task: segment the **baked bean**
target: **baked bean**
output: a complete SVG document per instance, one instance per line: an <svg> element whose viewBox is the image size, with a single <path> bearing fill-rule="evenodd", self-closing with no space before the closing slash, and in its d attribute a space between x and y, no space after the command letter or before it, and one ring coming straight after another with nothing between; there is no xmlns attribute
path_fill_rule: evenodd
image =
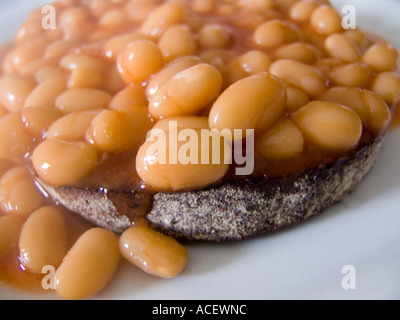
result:
<svg viewBox="0 0 400 320"><path fill-rule="evenodd" d="M290 116L302 131L307 142L313 146L322 150L343 151L347 151L355 148L359 143L362 133L362 124L360 119L356 112L342 105L329 102L313 101Z"/></svg>
<svg viewBox="0 0 400 320"><path fill-rule="evenodd" d="M214 24L208 24L203 27L199 32L197 36L197 41L200 47L207 49L219 49L228 48L232 44L233 40L233 36L228 29L220 25Z"/></svg>
<svg viewBox="0 0 400 320"><path fill-rule="evenodd" d="M199 56L202 62L213 66L217 68L221 73L221 74L224 73L224 70L226 66L234 57L234 55L230 52L226 50L214 49L209 49L211 50L206 50L202 52L201 52Z"/></svg>
<svg viewBox="0 0 400 320"><path fill-rule="evenodd" d="M259 10L264 11L262 10L267 10L275 8L275 4L273 0L239 0L238 2L238 6L242 8L255 10Z"/></svg>
<svg viewBox="0 0 400 320"><path fill-rule="evenodd" d="M217 5L216 9L216 13L221 16L227 16L232 15L236 13L238 9L235 4L223 3L221 3Z"/></svg>
<svg viewBox="0 0 400 320"><path fill-rule="evenodd" d="M365 42L365 36L363 32L361 30L357 29L351 29L347 30L343 33L346 37L357 45L361 48L364 46Z"/></svg>
<svg viewBox="0 0 400 320"><path fill-rule="evenodd" d="M307 0L303 1L299 1L294 4L290 8L289 15L291 19L298 23L306 23L309 21L314 10L319 7L319 6L318 2L310 0Z"/></svg>
<svg viewBox="0 0 400 320"><path fill-rule="evenodd" d="M124 34L126 35L122 35L114 37L107 41L104 46L103 51L106 57L110 58L115 59L126 49L129 44L135 41L140 40L150 40L150 37L145 35L139 34Z"/></svg>
<svg viewBox="0 0 400 320"><path fill-rule="evenodd" d="M265 72L262 72L238 81L232 85L222 93L214 104L209 115L209 125L211 129L216 129L221 130L228 129L233 133L235 129L241 129L245 131L248 129L254 129L258 132L262 132L275 123L279 116L282 114L286 100L286 95L285 86L281 80ZM240 139L245 136L235 136L234 139Z"/></svg>
<svg viewBox="0 0 400 320"><path fill-rule="evenodd" d="M134 83L140 83L148 79L153 74L160 70L163 66L163 57L161 51L153 42L145 40L137 40L139 41L132 42L119 56L117 60L118 65L118 69L123 79L127 84Z"/></svg>
<svg viewBox="0 0 400 320"><path fill-rule="evenodd" d="M297 42L298 43L289 44L281 47L274 52L275 57L279 59L284 59L293 60L309 64L315 63L320 55L319 50L313 46L309 44Z"/></svg>
<svg viewBox="0 0 400 320"><path fill-rule="evenodd" d="M302 91L298 89L293 87L287 86L286 91L287 95L286 106L286 110L291 113L296 111L310 102L310 98Z"/></svg>
<svg viewBox="0 0 400 320"><path fill-rule="evenodd" d="M261 51L256 50L252 50L233 60L229 63L227 67L227 71L228 83L231 84L239 80L260 72L267 72L271 64L269 57Z"/></svg>
<svg viewBox="0 0 400 320"><path fill-rule="evenodd" d="M121 253L129 262L145 271L147 273L164 278L171 278L176 276L181 273L186 266L188 257L187 249L174 239L151 229L145 223L139 224L136 223L121 235L119 242L119 246Z"/></svg>
<svg viewBox="0 0 400 320"><path fill-rule="evenodd" d="M159 129L161 131L150 131L150 137L139 149L136 159L136 169L139 176L147 186L156 190L171 191L181 191L202 188L218 181L226 174L229 168L229 163L231 152L230 146L225 141L218 133L210 132L213 142L207 144L204 140L200 143L199 139L202 135L201 129L187 128L180 127L166 131ZM170 143L174 136L178 137L178 141L172 145ZM189 133L195 135L189 137ZM190 137L190 141L185 141ZM218 146L215 145L217 140ZM190 133L186 129L190 129Z"/></svg>
<svg viewBox="0 0 400 320"><path fill-rule="evenodd" d="M71 72L71 75L68 81L68 88L102 88L105 84L105 77L102 73L97 70L80 67L78 67Z"/></svg>
<svg viewBox="0 0 400 320"><path fill-rule="evenodd" d="M123 26L129 22L129 19L126 13L121 9L119 9L115 8L108 11L103 14L99 20L99 26L103 27L104 28L119 28Z"/></svg>
<svg viewBox="0 0 400 320"><path fill-rule="evenodd" d="M315 97L321 94L326 88L327 84L327 80L323 74L317 69L309 65L300 62L289 60L282 59L284 60L278 60L273 63L270 68L270 72L277 77L290 84L298 88L303 91L311 97Z"/></svg>
<svg viewBox="0 0 400 320"><path fill-rule="evenodd" d="M191 6L191 7L195 12L202 13L202 14L211 13L215 8L215 0L193 0Z"/></svg>
<svg viewBox="0 0 400 320"><path fill-rule="evenodd" d="M45 51L44 56L45 59L58 58L62 57L68 54L73 48L78 47L79 43L78 41L74 40L67 40L63 39L48 44Z"/></svg>
<svg viewBox="0 0 400 320"><path fill-rule="evenodd" d="M371 81L372 74L373 70L369 65L363 62L356 62L354 63L348 64L340 66L333 68L330 74L330 79L331 77L333 85L342 86L358 87L363 88L368 87Z"/></svg>
<svg viewBox="0 0 400 320"><path fill-rule="evenodd" d="M114 94L123 89L126 85L122 79L119 71L117 67L117 66L113 67L112 67L106 75L105 78L106 78L106 82L104 87L107 92Z"/></svg>
<svg viewBox="0 0 400 320"><path fill-rule="evenodd" d="M183 20L185 12L183 8L179 4L172 2L168 2L160 6L149 15L142 25L141 30L144 34L148 34L154 37L160 36L165 30L171 26L176 24L180 24Z"/></svg>
<svg viewBox="0 0 400 320"><path fill-rule="evenodd" d="M339 13L334 8L329 5L321 5L313 11L310 20L311 25L315 32L324 35L328 35L342 31L342 19Z"/></svg>
<svg viewBox="0 0 400 320"><path fill-rule="evenodd" d="M30 149L33 145L33 140L26 130L23 123L19 112L14 112L6 115L0 119L0 158L22 158Z"/></svg>
<svg viewBox="0 0 400 320"><path fill-rule="evenodd" d="M106 108L111 100L111 96L107 92L100 90L96 89L78 88L72 88L74 89L69 89L58 96L55 103L57 109L58 109L64 114L66 114L78 111Z"/></svg>
<svg viewBox="0 0 400 320"><path fill-rule="evenodd" d="M89 128L94 117L99 114L103 110L95 110L91 111L84 111L71 113L62 117L58 120L54 121L45 133L46 139L71 140L85 140L86 136L86 133Z"/></svg>
<svg viewBox="0 0 400 320"><path fill-rule="evenodd" d="M47 43L47 40L41 38L28 41L21 44L12 49L7 55L4 62L3 69L7 73L15 73L20 71L23 67L25 65L33 61L37 61L43 57Z"/></svg>
<svg viewBox="0 0 400 320"><path fill-rule="evenodd" d="M94 295L103 289L110 282L118 267L120 260L120 255L117 236L108 230L97 228L93 228L84 233L76 242L70 250L57 270L56 275L56 291L61 297L71 300L77 300L87 298Z"/></svg>
<svg viewBox="0 0 400 320"><path fill-rule="evenodd" d="M55 107L57 97L64 92L67 88L65 77L60 77L51 78L43 82L36 87L29 95L25 100L24 107L38 106L51 108Z"/></svg>
<svg viewBox="0 0 400 320"><path fill-rule="evenodd" d="M25 268L31 272L37 274L41 274L43 267L49 265L58 268L68 251L67 228L67 223L62 211L56 207L52 206L46 206L37 210L30 215L23 226L19 239L19 259Z"/></svg>
<svg viewBox="0 0 400 320"><path fill-rule="evenodd" d="M25 125L27 132L36 140L43 139L46 131L50 126L55 121L62 116L61 112L55 108L49 107L40 107L26 107L21 110L21 117L22 121Z"/></svg>
<svg viewBox="0 0 400 320"><path fill-rule="evenodd" d="M54 186L72 186L88 176L96 166L98 161L98 154L95 148L91 145L85 142L75 141L46 140L37 146L33 153L32 160L35 170L41 179Z"/></svg>
<svg viewBox="0 0 400 320"><path fill-rule="evenodd" d="M16 214L24 216L30 214L41 206L43 202L43 197L33 181L28 169L23 166L17 166L12 168L3 175L0 180L0 202L2 211L8 213Z"/></svg>
<svg viewBox="0 0 400 320"><path fill-rule="evenodd" d="M41 19L30 19L25 22L18 28L16 33L15 36L15 41L19 43L20 43L31 40L35 38L38 38L42 36L42 31L43 31Z"/></svg>
<svg viewBox="0 0 400 320"><path fill-rule="evenodd" d="M93 118L91 125L87 133L87 140L93 144L98 150L108 153L120 153L138 147L145 139L146 133L152 128L152 121L148 114L148 109L144 107L131 107L129 108L125 108L121 111L113 110L104 110Z"/></svg>
<svg viewBox="0 0 400 320"><path fill-rule="evenodd" d="M276 160L292 158L302 153L304 149L304 139L303 134L297 126L289 119L284 119L279 122L264 134L257 138L256 149L257 153L267 160Z"/></svg>
<svg viewBox="0 0 400 320"><path fill-rule="evenodd" d="M20 73L20 74L25 75L27 75L33 77L34 77L35 73L41 69L48 67L57 67L58 63L59 62L55 59L52 58L48 59L43 59L30 62L26 64L21 68Z"/></svg>
<svg viewBox="0 0 400 320"><path fill-rule="evenodd" d="M253 33L253 42L259 46L265 49L275 49L285 44L297 41L300 39L300 33L298 29L293 25L285 21L275 20L271 20L273 21L268 21L259 26Z"/></svg>
<svg viewBox="0 0 400 320"><path fill-rule="evenodd" d="M222 86L222 78L219 72L215 67L205 64L199 64L182 71L177 74L160 88L150 99L149 108L150 114L155 118L189 115L198 113L215 99L219 93Z"/></svg>
<svg viewBox="0 0 400 320"><path fill-rule="evenodd" d="M6 173L6 172L14 166L13 161L9 159L0 159L0 177Z"/></svg>
<svg viewBox="0 0 400 320"><path fill-rule="evenodd" d="M369 120L365 125L372 133L375 137L379 137L386 132L390 125L392 118L392 113L388 106L385 102L383 98L379 96L374 92L365 89L364 94L369 108L370 116Z"/></svg>
<svg viewBox="0 0 400 320"><path fill-rule="evenodd" d="M349 63L357 61L361 59L361 54L359 49L356 44L344 35L339 33L330 35L326 39L324 45L326 50L331 57L338 59L346 63Z"/></svg>
<svg viewBox="0 0 400 320"><path fill-rule="evenodd" d="M100 58L81 53L70 53L63 57L60 61L60 66L65 69L71 71L79 67L90 69L94 69L103 72L108 69L108 65L106 61Z"/></svg>
<svg viewBox="0 0 400 320"><path fill-rule="evenodd" d="M164 60L168 62L182 56L185 56L195 54L197 50L197 46L193 36L189 28L185 25L177 25L169 28L165 31L159 40L158 45L163 55Z"/></svg>
<svg viewBox="0 0 400 320"><path fill-rule="evenodd" d="M377 75L373 81L372 86L372 90L384 98L388 103L392 105L399 96L400 98L400 74L395 72L384 72Z"/></svg>
<svg viewBox="0 0 400 320"><path fill-rule="evenodd" d="M9 75L5 75L0 78L0 103L10 111L13 112L21 110L23 107L26 99L30 94L36 85L35 81L31 78L27 76L20 75L14 74Z"/></svg>
<svg viewBox="0 0 400 320"><path fill-rule="evenodd" d="M114 3L114 1L104 0L92 0L88 2L88 10L89 8L91 14L96 17L98 18L100 17L113 7Z"/></svg>
<svg viewBox="0 0 400 320"><path fill-rule="evenodd" d="M124 8L128 15L131 20L132 21L136 23L142 23L157 7L159 3L158 1L129 1L125 6Z"/></svg>
<svg viewBox="0 0 400 320"><path fill-rule="evenodd" d="M9 112L9 110L5 108L1 103L0 106L0 118L8 114Z"/></svg>
<svg viewBox="0 0 400 320"><path fill-rule="evenodd" d="M82 27L87 22L89 18L89 14L85 8L83 7L77 6L73 6L75 7L70 7L65 9L61 14L59 20L60 25L63 27Z"/></svg>
<svg viewBox="0 0 400 320"><path fill-rule="evenodd" d="M388 44L375 44L368 49L363 56L362 60L370 65L375 71L379 72L392 71L397 68L397 62L399 55L396 49L392 46Z"/></svg>
<svg viewBox="0 0 400 320"><path fill-rule="evenodd" d="M181 117L171 117L162 119L157 121L155 125L154 124L153 129L159 129L164 131L168 131L172 122L176 122L177 129L183 129L187 128L198 129L207 129L209 128L208 123L208 119L207 117L199 116L185 116ZM152 132L148 133L152 135Z"/></svg>
<svg viewBox="0 0 400 320"><path fill-rule="evenodd" d="M126 108L135 107L139 106L143 107L148 105L148 101L146 95L144 86L139 85L132 85L126 87L115 95L110 102L109 108L113 110L118 110L120 111Z"/></svg>
<svg viewBox="0 0 400 320"><path fill-rule="evenodd" d="M6 252L12 246L17 244L20 232L22 228L24 221L21 217L13 215L9 215L5 216L1 216L0 219L0 256Z"/></svg>
<svg viewBox="0 0 400 320"><path fill-rule="evenodd" d="M335 87L328 90L318 97L318 100L332 102L340 104L352 109L358 114L364 124L368 123L370 116L370 112L369 108L366 103L364 95L364 90L359 88L349 87Z"/></svg>

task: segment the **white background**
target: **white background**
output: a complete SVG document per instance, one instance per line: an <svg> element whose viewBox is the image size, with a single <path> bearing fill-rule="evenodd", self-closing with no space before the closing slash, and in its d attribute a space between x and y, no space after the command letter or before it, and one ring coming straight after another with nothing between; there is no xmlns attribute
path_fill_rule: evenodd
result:
<svg viewBox="0 0 400 320"><path fill-rule="evenodd" d="M175 279L163 280L149 276L123 261L117 274L108 287L92 299L400 299L400 139L400 131L389 133L377 165L355 192L321 215L298 226L253 240L239 243L215 244L188 244L189 262L185 272ZM400 49L400 2L393 0L334 0L333 4L338 8L350 4L357 8L357 24L362 28L384 37ZM10 39L29 11L49 1L42 0L0 1L0 43ZM58 299L53 293L40 296L18 291L0 284L0 299ZM356 290L343 290L341 284L344 275L340 272L345 265L353 265L356 270Z"/></svg>

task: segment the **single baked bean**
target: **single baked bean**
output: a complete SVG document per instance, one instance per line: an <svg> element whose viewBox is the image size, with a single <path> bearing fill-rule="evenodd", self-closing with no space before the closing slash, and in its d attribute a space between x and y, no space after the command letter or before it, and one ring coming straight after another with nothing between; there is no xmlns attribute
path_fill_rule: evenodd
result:
<svg viewBox="0 0 400 320"><path fill-rule="evenodd" d="M344 35L340 33L336 33L331 35L326 38L324 45L326 50L331 57L338 59L346 63L349 63L357 61L361 59L361 54L360 50L355 43L348 38Z"/></svg>
<svg viewBox="0 0 400 320"><path fill-rule="evenodd" d="M98 70L85 68L83 67L78 67L71 72L71 75L68 81L68 88L102 88L105 83L105 76L100 72Z"/></svg>
<svg viewBox="0 0 400 320"><path fill-rule="evenodd" d="M71 71L79 67L98 70L98 71L103 72L108 69L108 65L106 61L100 58L82 53L70 53L63 57L60 61L60 66L65 69Z"/></svg>
<svg viewBox="0 0 400 320"><path fill-rule="evenodd" d="M219 93L222 86L222 78L219 72L215 67L205 64L199 64L182 71L177 74L160 88L150 99L149 108L150 114L155 118L188 115L196 114L204 108L216 98Z"/></svg>
<svg viewBox="0 0 400 320"><path fill-rule="evenodd" d="M334 68L338 67L343 65L343 62L337 59L331 58L321 58L323 59L319 59L314 65L314 67L324 74L328 75L329 74L331 73Z"/></svg>
<svg viewBox="0 0 400 320"><path fill-rule="evenodd" d="M121 9L116 8L110 10L106 12L100 17L99 22L99 26L103 27L104 28L119 28L123 26L129 22L129 18L125 12Z"/></svg>
<svg viewBox="0 0 400 320"><path fill-rule="evenodd" d="M98 154L95 148L91 145L85 142L73 141L45 140L35 148L32 158L33 165L39 177L48 183L54 186L72 186L86 177L90 174L97 164L98 160Z"/></svg>
<svg viewBox="0 0 400 320"><path fill-rule="evenodd" d="M6 252L11 246L16 245L19 237L19 234L22 228L24 221L21 217L14 215L8 215L6 216L1 216L0 219L0 256Z"/></svg>
<svg viewBox="0 0 400 320"><path fill-rule="evenodd" d="M120 35L112 38L106 42L104 46L103 51L106 57L110 58L115 59L126 49L129 44L135 41L140 40L150 40L150 37L145 35L139 34L126 34L124 35Z"/></svg>
<svg viewBox="0 0 400 320"><path fill-rule="evenodd" d="M98 18L100 17L113 7L115 1L101 0L90 0L88 4L88 10L89 8L91 14L96 17Z"/></svg>
<svg viewBox="0 0 400 320"><path fill-rule="evenodd" d="M169 28L165 31L159 40L158 45L163 55L164 60L168 62L182 56L185 56L195 54L197 50L197 46L193 36L189 28L185 25L177 25Z"/></svg>
<svg viewBox="0 0 400 320"><path fill-rule="evenodd" d="M30 214L41 206L43 202L43 197L33 181L28 169L23 166L17 166L6 172L0 179L0 200L1 208L3 212L11 213L21 215L26 215Z"/></svg>
<svg viewBox="0 0 400 320"><path fill-rule="evenodd" d="M20 26L17 31L15 35L15 41L19 43L20 43L31 40L35 38L40 38L43 34L43 30L42 26L41 19L29 19Z"/></svg>
<svg viewBox="0 0 400 320"><path fill-rule="evenodd" d="M152 121L148 114L148 109L144 107L131 107L129 108L125 108L121 111L113 110L104 110L93 118L91 125L87 133L87 140L93 144L98 150L108 153L120 153L137 147L145 140L146 134L152 127Z"/></svg>
<svg viewBox="0 0 400 320"><path fill-rule="evenodd" d="M34 77L35 73L41 69L48 67L57 67L59 62L55 59L51 58L49 59L42 59L30 62L26 64L21 68L20 73L21 74L23 75L27 75L33 77Z"/></svg>
<svg viewBox="0 0 400 320"><path fill-rule="evenodd" d="M397 62L399 55L396 49L392 46L388 44L375 44L368 49L363 56L362 60L370 65L375 71L380 72L391 71L396 70L397 66Z"/></svg>
<svg viewBox="0 0 400 320"><path fill-rule="evenodd" d="M261 51L256 50L252 50L233 60L228 64L227 69L227 81L229 85L239 80L260 72L267 72L271 64L269 57Z"/></svg>
<svg viewBox="0 0 400 320"><path fill-rule="evenodd" d="M56 275L56 291L61 297L71 300L77 300L87 298L94 295L103 289L110 282L118 267L120 260L120 254L118 244L118 237L113 233L107 230L98 228L93 228L84 233L76 242L70 250L57 270Z"/></svg>
<svg viewBox="0 0 400 320"><path fill-rule="evenodd" d="M40 106L44 107L53 108L55 107L57 97L64 92L67 88L67 86L65 78L58 76L58 77L49 79L38 85L29 95L25 100L24 107Z"/></svg>
<svg viewBox="0 0 400 320"><path fill-rule="evenodd" d="M310 20L311 25L315 32L319 33L323 35L328 35L342 31L342 19L339 13L334 8L329 5L322 5L315 9L312 13Z"/></svg>
<svg viewBox="0 0 400 320"><path fill-rule="evenodd" d="M256 10L261 10L259 11L267 10L275 8L275 4L273 0L239 0L238 2L238 6L242 8Z"/></svg>
<svg viewBox="0 0 400 320"><path fill-rule="evenodd" d="M222 16L227 16L232 15L236 13L238 9L234 3L230 4L231 3L219 3L216 8L216 11L217 15Z"/></svg>
<svg viewBox="0 0 400 320"><path fill-rule="evenodd" d="M167 28L173 25L181 23L183 20L185 12L183 8L178 4L173 2L169 2L160 6L150 14L147 18L143 23L141 29L142 33L152 35L150 36L156 37L160 36Z"/></svg>
<svg viewBox="0 0 400 320"><path fill-rule="evenodd" d="M200 63L200 59L196 57L192 56L188 56L179 58L171 62L153 76L146 87L146 94L149 99L166 83L177 74L182 71L190 68Z"/></svg>
<svg viewBox="0 0 400 320"><path fill-rule="evenodd" d="M24 266L31 272L37 274L41 274L43 267L49 265L58 268L68 251L67 228L67 223L63 212L55 206L46 206L37 210L30 215L23 226L19 239L19 259Z"/></svg>
<svg viewBox="0 0 400 320"><path fill-rule="evenodd" d="M139 85L132 85L126 87L115 95L110 102L109 108L113 110L118 110L120 111L126 108L135 107L139 106L143 107L148 105L148 101L146 95L144 86Z"/></svg>
<svg viewBox="0 0 400 320"><path fill-rule="evenodd" d="M56 108L60 110L64 114L66 114L79 111L104 108L107 107L111 99L111 95L104 91L96 89L78 88L74 88L66 91L59 95L56 100Z"/></svg>
<svg viewBox="0 0 400 320"><path fill-rule="evenodd" d="M368 87L371 81L372 74L373 70L369 65L363 62L356 62L354 63L336 67L331 71L330 76L334 85L341 86L359 87L362 88Z"/></svg>
<svg viewBox="0 0 400 320"><path fill-rule="evenodd" d="M384 72L377 75L372 84L372 90L374 91L384 98L388 103L392 105L399 96L400 98L400 74L396 72Z"/></svg>
<svg viewBox="0 0 400 320"><path fill-rule="evenodd" d="M14 112L6 115L0 118L0 158L22 158L30 149L33 145L33 140L32 138L25 129L25 127L23 123L19 112Z"/></svg>
<svg viewBox="0 0 400 320"><path fill-rule="evenodd" d="M358 114L362 121L364 125L367 124L370 118L370 111L364 97L364 90L359 88L351 87L335 87L328 90L318 97L318 100L332 102L340 104L352 109Z"/></svg>
<svg viewBox="0 0 400 320"><path fill-rule="evenodd" d="M239 28L246 30L254 30L257 28L267 20L279 19L283 18L282 14L276 10L270 9L261 11L243 10L240 11L235 14L237 18L231 21L232 25Z"/></svg>
<svg viewBox="0 0 400 320"><path fill-rule="evenodd" d="M21 110L23 107L26 99L30 94L36 85L35 81L31 78L27 76L20 75L14 74L9 75L5 75L0 78L0 103L10 111L12 112Z"/></svg>
<svg viewBox="0 0 400 320"><path fill-rule="evenodd" d="M356 112L346 107L336 103L316 101L312 101L307 105L299 110L291 116L292 118L302 131L307 142L315 147L323 150L342 151L346 151L354 149L359 143L363 131L362 123Z"/></svg>
<svg viewBox="0 0 400 320"><path fill-rule="evenodd" d="M4 62L3 69L8 73L16 73L20 71L23 67L25 65L33 61L37 61L43 57L47 43L47 40L42 38L37 38L23 43L17 46L8 53L6 57Z"/></svg>
<svg viewBox="0 0 400 320"><path fill-rule="evenodd" d="M159 3L156 1L129 1L124 7L124 8L128 15L131 20L132 21L136 23L141 23L158 7Z"/></svg>
<svg viewBox="0 0 400 320"><path fill-rule="evenodd" d="M127 84L134 83L140 83L148 79L153 74L160 70L163 66L163 57L161 51L153 42L145 40L137 40L139 41L132 42L119 56L117 60L118 65L118 69L123 79Z"/></svg>
<svg viewBox="0 0 400 320"><path fill-rule="evenodd" d="M44 68L39 70L35 73L34 78L39 84L40 84L52 78L58 78L65 77L65 75L64 71L60 70L59 68L51 67L46 67Z"/></svg>
<svg viewBox="0 0 400 320"><path fill-rule="evenodd" d="M218 181L224 177L228 170L231 153L230 147L219 134L211 132L212 142L199 141L202 134L201 129L187 128L180 127L166 131L159 129L161 131L151 131L150 136L146 141L139 149L136 159L136 169L139 176L147 186L156 190L171 191L181 191L202 188ZM172 145L170 143L170 135L178 137L178 141ZM190 141L186 141L190 135ZM189 132L184 129L191 129ZM196 125L200 124L196 120ZM217 141L218 145L214 145Z"/></svg>
<svg viewBox="0 0 400 320"><path fill-rule="evenodd" d="M89 128L94 117L99 114L103 110L95 110L91 111L86 111L76 112L68 114L53 122L44 135L47 139L70 140L85 140L86 136L86 133Z"/></svg>
<svg viewBox="0 0 400 320"><path fill-rule="evenodd" d="M87 22L89 18L89 14L85 8L80 6L76 6L74 7L70 7L65 9L61 14L59 19L60 21L59 22L62 27L82 27Z"/></svg>
<svg viewBox="0 0 400 320"><path fill-rule="evenodd" d="M278 20L271 20L273 21L268 21L259 26L254 32L253 37L253 42L259 46L265 49L275 49L285 44L297 41L300 39L300 33L298 29L293 25L287 22Z"/></svg>
<svg viewBox="0 0 400 320"><path fill-rule="evenodd" d="M191 4L191 8L196 12L204 14L209 13L211 13L215 8L215 0L193 0Z"/></svg>
<svg viewBox="0 0 400 320"><path fill-rule="evenodd" d="M275 57L279 59L286 59L293 60L309 64L315 63L320 55L319 50L313 46L309 44L297 42L295 43L286 45L281 47L274 52Z"/></svg>
<svg viewBox="0 0 400 320"><path fill-rule="evenodd" d="M327 80L323 74L317 69L309 65L295 61L282 59L284 60L278 60L273 63L270 68L270 72L277 77L290 84L298 88L303 91L311 97L315 97L322 93L326 88Z"/></svg>
<svg viewBox="0 0 400 320"><path fill-rule="evenodd" d="M221 130L228 129L233 133L235 129L242 129L244 134L247 129L254 129L258 132L263 132L276 121L283 111L286 99L286 95L285 86L281 80L265 72L262 72L238 81L232 85L222 93L214 104L209 115L209 125L211 129L216 129ZM240 139L245 137L241 135L233 138Z"/></svg>
<svg viewBox="0 0 400 320"><path fill-rule="evenodd" d="M121 253L129 262L145 271L147 273L164 278L171 278L176 276L181 273L186 266L188 253L186 248L172 238L149 228L145 223L140 224L135 224L123 233L119 241L119 246Z"/></svg>
<svg viewBox="0 0 400 320"><path fill-rule="evenodd" d="M114 94L123 89L126 85L122 79L118 70L117 66L110 68L105 77L106 78L106 82L104 87L107 92Z"/></svg>
<svg viewBox="0 0 400 320"><path fill-rule="evenodd" d="M383 98L378 95L374 92L365 89L364 93L370 112L370 120L366 123L366 127L376 136L374 137L379 137L386 132L390 125L392 118L392 113L388 106L385 102Z"/></svg>
<svg viewBox="0 0 400 320"><path fill-rule="evenodd" d="M309 21L314 10L319 7L319 6L318 2L310 0L306 0L304 1L299 1L294 4L290 8L289 14L290 18L296 22L301 23L306 23Z"/></svg>
<svg viewBox="0 0 400 320"><path fill-rule="evenodd" d="M287 95L286 106L286 110L291 113L296 111L310 102L310 98L302 91L298 89L293 87L287 86L286 91Z"/></svg>
<svg viewBox="0 0 400 320"><path fill-rule="evenodd" d="M304 149L304 139L303 134L297 126L289 119L283 119L265 133L257 138L256 147L257 153L267 160L276 160L292 158L302 153Z"/></svg>
<svg viewBox="0 0 400 320"><path fill-rule="evenodd" d="M44 135L46 131L56 120L62 116L60 111L52 107L26 107L21 110L21 117L22 121L25 125L27 131L36 141L44 138Z"/></svg>
<svg viewBox="0 0 400 320"><path fill-rule="evenodd" d="M61 40L55 41L48 44L45 51L44 56L45 59L58 58L63 57L69 53L74 47L78 47L79 46L79 42L75 40L67 40L63 39Z"/></svg>
<svg viewBox="0 0 400 320"><path fill-rule="evenodd" d="M365 43L365 36L363 32L361 30L357 29L348 29L350 30L346 30L343 34L350 40L356 44L362 49Z"/></svg>
<svg viewBox="0 0 400 320"><path fill-rule="evenodd" d="M220 25L216 24L207 24L201 29L197 35L197 41L200 47L207 49L221 49L230 47L233 42L233 36L228 29Z"/></svg>

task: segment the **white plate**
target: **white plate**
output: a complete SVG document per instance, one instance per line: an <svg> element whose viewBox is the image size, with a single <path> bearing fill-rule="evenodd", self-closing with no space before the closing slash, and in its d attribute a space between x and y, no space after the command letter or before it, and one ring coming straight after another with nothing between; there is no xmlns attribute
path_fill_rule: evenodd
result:
<svg viewBox="0 0 400 320"><path fill-rule="evenodd" d="M240 243L216 244L189 244L189 263L183 274L172 280L161 280L150 276L123 262L117 275L106 289L93 299L234 299L400 299L400 291L400 130L389 134L376 166L355 192L321 215L298 226L253 240ZM400 49L400 21L397 16L400 11L400 1L390 0L334 0L334 4L338 9L345 5L353 5L357 11L357 25L384 37ZM1 35L1 40L9 39L30 10L48 2L43 0L1 1L0 8L0 27L7 32ZM37 295L18 291L0 284L0 299L58 299L55 294ZM343 290L342 281L346 275L342 273L343 266L354 266L356 290Z"/></svg>

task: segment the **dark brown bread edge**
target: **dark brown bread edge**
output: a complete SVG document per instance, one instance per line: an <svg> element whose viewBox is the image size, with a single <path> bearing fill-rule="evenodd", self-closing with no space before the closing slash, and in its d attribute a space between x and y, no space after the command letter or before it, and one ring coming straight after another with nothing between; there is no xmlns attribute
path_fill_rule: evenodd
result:
<svg viewBox="0 0 400 320"><path fill-rule="evenodd" d="M38 186L53 200L80 215L93 224L120 234L131 225L131 219L143 210L143 204L147 205L152 201L152 206L147 218L152 228L179 239L215 242L229 240L242 240L297 224L321 212L343 198L347 193L352 191L372 168L381 148L383 138L359 150L347 158L343 158L330 165L312 169L296 177L289 179L248 179L247 181L233 182L199 191L172 193L156 193L151 200L144 194L133 192L122 192L105 190L79 189L68 187L52 187L36 177Z"/></svg>

